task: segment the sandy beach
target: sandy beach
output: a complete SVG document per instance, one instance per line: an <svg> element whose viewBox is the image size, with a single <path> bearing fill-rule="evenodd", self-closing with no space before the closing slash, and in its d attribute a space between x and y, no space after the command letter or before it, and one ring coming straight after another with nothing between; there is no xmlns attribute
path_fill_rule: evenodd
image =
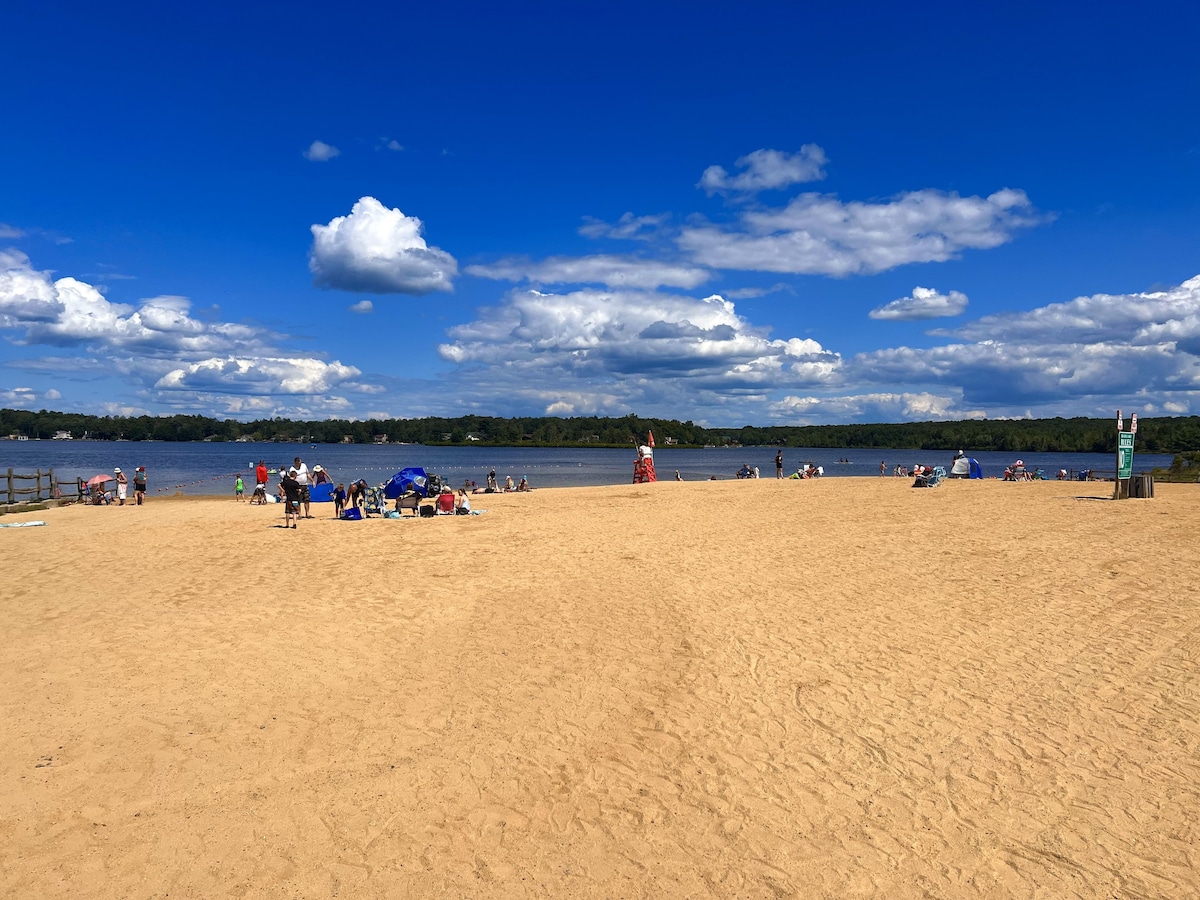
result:
<svg viewBox="0 0 1200 900"><path fill-rule="evenodd" d="M1200 485L1156 485L1156 499L1112 502L1110 484L954 482L926 491L889 477L797 481L771 479L546 490L474 498L483 516L344 522L318 517L284 531L280 506L249 507L229 499L151 499L145 507L65 508L0 517L0 523L40 519L46 527L0 529L4 567L0 625L0 896L17 898L418 897L1187 897L1200 891Z"/></svg>

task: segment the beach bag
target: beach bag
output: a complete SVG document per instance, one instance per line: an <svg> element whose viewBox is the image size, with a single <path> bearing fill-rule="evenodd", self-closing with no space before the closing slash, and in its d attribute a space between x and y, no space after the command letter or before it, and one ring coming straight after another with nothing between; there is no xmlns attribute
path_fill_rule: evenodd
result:
<svg viewBox="0 0 1200 900"><path fill-rule="evenodd" d="M420 517L434 517L436 514L436 508L429 505L423 505L419 507L419 513Z"/></svg>
<svg viewBox="0 0 1200 900"><path fill-rule="evenodd" d="M352 507L344 511L343 518L347 520L362 520L363 514L361 509L357 507Z"/></svg>

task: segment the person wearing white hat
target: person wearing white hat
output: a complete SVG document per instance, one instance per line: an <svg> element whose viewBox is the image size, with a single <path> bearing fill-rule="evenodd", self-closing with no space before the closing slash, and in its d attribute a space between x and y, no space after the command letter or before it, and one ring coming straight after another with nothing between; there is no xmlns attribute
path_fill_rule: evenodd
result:
<svg viewBox="0 0 1200 900"><path fill-rule="evenodd" d="M963 450L959 450L953 461L949 477L957 479L965 479L970 477L970 460L965 454Z"/></svg>
<svg viewBox="0 0 1200 900"><path fill-rule="evenodd" d="M117 493L119 501L119 506L124 506L126 501L128 480L126 475L122 471L120 467L115 467L114 473L117 484Z"/></svg>

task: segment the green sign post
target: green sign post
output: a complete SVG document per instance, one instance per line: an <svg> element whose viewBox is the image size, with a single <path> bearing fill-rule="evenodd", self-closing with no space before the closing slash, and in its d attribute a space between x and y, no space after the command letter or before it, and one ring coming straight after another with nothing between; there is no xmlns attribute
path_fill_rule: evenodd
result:
<svg viewBox="0 0 1200 900"><path fill-rule="evenodd" d="M1118 500L1129 496L1129 488L1128 481L1131 477L1132 471L1134 438L1137 428L1137 417L1135 413L1131 418L1130 431L1125 433L1121 411L1117 410L1117 429L1118 437L1116 457L1116 468L1114 482L1114 500Z"/></svg>
<svg viewBox="0 0 1200 900"><path fill-rule="evenodd" d="M1130 432L1118 432L1118 468L1117 477L1122 480L1129 479L1132 473L1134 446L1134 434Z"/></svg>

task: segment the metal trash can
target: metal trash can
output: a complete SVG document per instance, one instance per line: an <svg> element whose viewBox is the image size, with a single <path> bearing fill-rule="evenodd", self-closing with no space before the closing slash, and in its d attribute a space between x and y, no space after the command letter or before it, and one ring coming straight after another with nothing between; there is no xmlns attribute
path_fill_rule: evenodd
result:
<svg viewBox="0 0 1200 900"><path fill-rule="evenodd" d="M1148 474L1141 474L1130 477L1129 486L1129 496L1132 498L1142 498L1146 499L1153 498L1154 494L1153 476Z"/></svg>

